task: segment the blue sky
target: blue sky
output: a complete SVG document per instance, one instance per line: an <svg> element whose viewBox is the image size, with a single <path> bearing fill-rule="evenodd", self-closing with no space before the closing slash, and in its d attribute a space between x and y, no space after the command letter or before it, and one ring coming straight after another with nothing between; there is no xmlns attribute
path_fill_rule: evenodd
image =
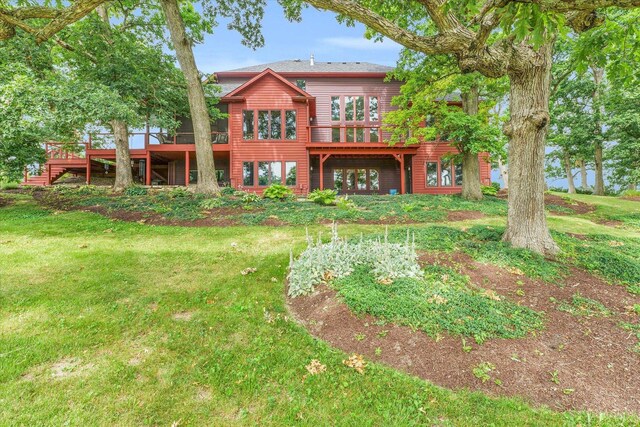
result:
<svg viewBox="0 0 640 427"><path fill-rule="evenodd" d="M274 0L268 0L262 27L266 46L256 50L249 49L241 44L241 37L237 32L228 30L222 20L214 34L207 37L204 43L195 47L194 51L199 69L205 73L209 73L286 59L309 59L310 53L314 54L316 61L362 61L394 66L401 47L390 39L378 44L363 38L364 26L348 27L337 22L333 13L319 11L310 7L304 10L302 23L294 23L287 21L280 5Z"/></svg>

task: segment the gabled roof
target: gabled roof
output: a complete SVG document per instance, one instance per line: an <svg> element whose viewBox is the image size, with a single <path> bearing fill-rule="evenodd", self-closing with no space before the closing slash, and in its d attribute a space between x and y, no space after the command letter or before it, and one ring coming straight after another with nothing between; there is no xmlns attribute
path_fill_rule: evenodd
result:
<svg viewBox="0 0 640 427"><path fill-rule="evenodd" d="M232 73L261 72L267 68L271 69L277 73L328 73L387 73L393 70L393 67L365 62L352 62L332 61L326 62L314 61L313 66L309 60L303 60L297 59L295 60L286 60L222 71L220 73Z"/></svg>
<svg viewBox="0 0 640 427"><path fill-rule="evenodd" d="M292 89L297 93L299 97L310 98L314 98L303 90L297 86L285 79L281 76L269 68L267 68L259 74L243 84L239 86L227 94L226 94L224 98L232 98L236 96L245 89L266 76L271 76L275 78L280 81L283 85L287 86Z"/></svg>

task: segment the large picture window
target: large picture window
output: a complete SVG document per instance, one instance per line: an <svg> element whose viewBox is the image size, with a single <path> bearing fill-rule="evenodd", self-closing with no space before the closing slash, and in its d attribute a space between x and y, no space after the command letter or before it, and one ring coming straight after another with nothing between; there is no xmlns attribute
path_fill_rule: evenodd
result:
<svg viewBox="0 0 640 427"><path fill-rule="evenodd" d="M297 117L296 110L260 110L256 111L248 110L243 110L243 139L248 140L253 140L257 138L259 140L297 140ZM254 129L257 125L257 135L255 134Z"/></svg>
<svg viewBox="0 0 640 427"><path fill-rule="evenodd" d="M282 162L278 161L259 161L258 164L258 186L267 186L273 183L282 184Z"/></svg>
<svg viewBox="0 0 640 427"><path fill-rule="evenodd" d="M358 143L363 142L381 142L379 125L380 117L378 96L354 95L347 95L343 96L331 96L331 122L340 122L340 127L335 127L331 129L331 142L338 142Z"/></svg>
<svg viewBox="0 0 640 427"><path fill-rule="evenodd" d="M380 189L379 176L380 178L379 170L371 168L347 168L343 169L333 169L334 189L338 191L377 191Z"/></svg>

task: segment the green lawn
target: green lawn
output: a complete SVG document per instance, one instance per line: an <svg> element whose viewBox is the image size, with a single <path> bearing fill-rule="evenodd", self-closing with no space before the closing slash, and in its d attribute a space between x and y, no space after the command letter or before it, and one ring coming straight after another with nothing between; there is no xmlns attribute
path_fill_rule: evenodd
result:
<svg viewBox="0 0 640 427"><path fill-rule="evenodd" d="M113 221L93 213L48 211L38 206L29 195L1 195L14 201L0 210L0 425L173 425L339 425L356 426L379 425L636 425L637 420L574 412L560 413L530 407L517 399L495 399L476 392L446 390L372 362L363 376L341 364L346 355L315 339L286 315L284 281L291 247L297 254L305 247L303 227L242 227L216 228L160 227ZM473 256L499 263L517 259L519 255L492 241L484 246L471 244L464 249ZM443 227L441 236L425 232L420 244L449 244L439 237L484 221L478 220ZM473 242L489 242L486 226L451 238L450 245L473 238ZM544 264L527 272L527 266L539 263L535 258L523 261L525 274L555 275L557 266ZM315 358L327 366L327 373L306 377L305 365ZM381 226L344 225L342 233L381 233ZM564 235L564 247L576 252L577 242ZM606 233L612 228L594 224L594 233ZM552 220L550 225L560 231L565 223ZM491 218L486 223L501 224L502 217ZM257 269L253 274L240 274L249 266ZM399 226L391 230L401 236L406 228ZM310 232L329 229L324 226L312 226ZM628 240L632 252L640 242ZM631 259L638 255L621 253Z"/></svg>

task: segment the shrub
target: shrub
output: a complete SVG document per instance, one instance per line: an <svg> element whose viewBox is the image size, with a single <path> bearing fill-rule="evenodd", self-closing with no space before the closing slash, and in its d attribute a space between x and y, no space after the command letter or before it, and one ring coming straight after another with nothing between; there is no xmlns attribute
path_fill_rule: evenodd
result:
<svg viewBox="0 0 640 427"><path fill-rule="evenodd" d="M308 199L316 204L325 205L331 205L335 204L337 193L335 190L331 189L319 190L321 189L317 189L308 194Z"/></svg>
<svg viewBox="0 0 640 427"><path fill-rule="evenodd" d="M485 195L491 196L495 196L496 195L498 191L494 186L490 185L491 186L482 186L482 193Z"/></svg>
<svg viewBox="0 0 640 427"><path fill-rule="evenodd" d="M591 188L576 187L576 193L579 194L584 194L589 195L593 194L593 189Z"/></svg>
<svg viewBox="0 0 640 427"><path fill-rule="evenodd" d="M220 193L223 195L228 196L235 195L236 191L233 187L227 186L220 188Z"/></svg>
<svg viewBox="0 0 640 427"><path fill-rule="evenodd" d="M343 196L345 197L340 197L336 199L336 205L339 209L346 210L355 210L357 207L354 201L350 199L349 199L348 195Z"/></svg>
<svg viewBox="0 0 640 427"><path fill-rule="evenodd" d="M638 190L633 190L630 189L623 191L620 195L624 197L640 197L640 191Z"/></svg>
<svg viewBox="0 0 640 427"><path fill-rule="evenodd" d="M499 182L492 182L490 185L496 189L496 191L500 191L501 187Z"/></svg>
<svg viewBox="0 0 640 427"><path fill-rule="evenodd" d="M324 282L348 276L359 266L366 268L376 279L387 282L400 278L416 278L421 277L423 273L417 261L417 257L413 243L409 241L409 233L404 244L394 243L389 243L385 234L385 241L375 240L361 240L355 243L339 238L335 222L332 228L331 242L323 244L319 237L316 243L308 236L308 247L295 262L291 254L288 295L294 297L312 292L315 286Z"/></svg>
<svg viewBox="0 0 640 427"><path fill-rule="evenodd" d="M188 197L192 195L189 191L184 188L180 187L177 187L170 190L169 195L172 198Z"/></svg>
<svg viewBox="0 0 640 427"><path fill-rule="evenodd" d="M8 190L15 189L19 188L19 183L17 182L0 181L0 190Z"/></svg>
<svg viewBox="0 0 640 427"><path fill-rule="evenodd" d="M418 209L419 207L420 206L416 203L402 203L401 206L402 210L407 213L412 212Z"/></svg>
<svg viewBox="0 0 640 427"><path fill-rule="evenodd" d="M207 210L218 208L222 206L223 205L223 201L219 198L207 198L209 199L205 199L200 202L200 207Z"/></svg>
<svg viewBox="0 0 640 427"><path fill-rule="evenodd" d="M125 189L124 194L124 195L129 196L140 196L147 195L148 193L148 189L144 187L138 186L133 186Z"/></svg>
<svg viewBox="0 0 640 427"><path fill-rule="evenodd" d="M276 200L283 200L293 195L293 190L281 184L272 184L264 190L263 194L264 198Z"/></svg>
<svg viewBox="0 0 640 427"><path fill-rule="evenodd" d="M253 203L260 201L260 196L254 192L239 192L243 194L241 194L241 201L246 204ZM237 197L238 193L238 192L234 193Z"/></svg>

